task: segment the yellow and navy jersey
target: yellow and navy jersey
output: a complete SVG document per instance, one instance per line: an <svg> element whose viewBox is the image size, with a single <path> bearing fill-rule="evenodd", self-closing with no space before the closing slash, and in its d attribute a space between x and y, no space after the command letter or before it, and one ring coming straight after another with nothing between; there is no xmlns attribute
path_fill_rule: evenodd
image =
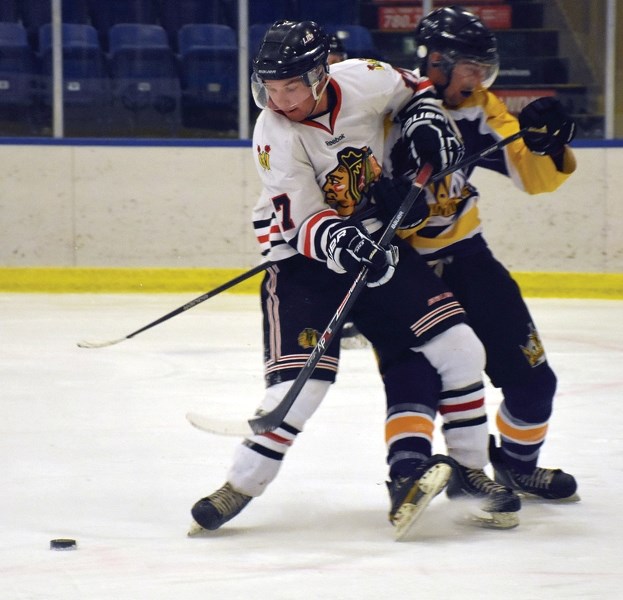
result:
<svg viewBox="0 0 623 600"><path fill-rule="evenodd" d="M423 255L432 260L461 252L468 252L474 247L484 244L478 208L479 195L477 190L468 180L476 166L495 171L510 178L517 187L529 194L535 194L554 191L566 180L575 169L575 160L571 149L567 147L563 156L562 169L558 170L551 157L536 155L528 149L521 138L490 154L463 171L458 171L427 188L427 199L430 209L430 217L419 229L402 231L400 236L405 238ZM475 92L456 109L447 109L461 133L465 147L465 157L476 154L519 130L518 119L509 113L504 103L488 90L480 89ZM399 139L399 133L393 130L390 162L393 176L411 170L398 155L407 151Z"/></svg>

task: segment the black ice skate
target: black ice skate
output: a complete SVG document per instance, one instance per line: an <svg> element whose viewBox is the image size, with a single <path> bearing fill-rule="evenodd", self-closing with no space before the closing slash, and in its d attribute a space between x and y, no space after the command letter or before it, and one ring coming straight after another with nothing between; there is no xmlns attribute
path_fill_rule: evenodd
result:
<svg viewBox="0 0 623 600"><path fill-rule="evenodd" d="M450 459L442 455L435 455L424 463L413 476L400 477L387 483L391 505L389 516L389 520L395 527L395 539L400 540L404 538L419 518L432 499L444 489L450 477L452 470Z"/></svg>
<svg viewBox="0 0 623 600"><path fill-rule="evenodd" d="M191 511L194 521L191 525L188 535L193 536L199 535L206 530L215 530L234 517L251 501L252 497L238 492L227 482L222 487L212 494L196 502Z"/></svg>
<svg viewBox="0 0 623 600"><path fill-rule="evenodd" d="M505 462L502 451L496 446L494 437L490 435L490 442L489 451L491 463L493 467L496 481L528 497L535 497L547 500L563 502L576 502L581 499L576 492L577 488L577 483L574 477L560 469L536 468L529 474L522 474L516 471Z"/></svg>
<svg viewBox="0 0 623 600"><path fill-rule="evenodd" d="M519 525L518 511L522 508L520 498L509 488L499 484L487 476L484 470L467 468L457 463L456 464L446 490L447 496L451 499L473 499L478 500L478 510L471 511L467 516L468 520L479 526L500 529L508 529Z"/></svg>

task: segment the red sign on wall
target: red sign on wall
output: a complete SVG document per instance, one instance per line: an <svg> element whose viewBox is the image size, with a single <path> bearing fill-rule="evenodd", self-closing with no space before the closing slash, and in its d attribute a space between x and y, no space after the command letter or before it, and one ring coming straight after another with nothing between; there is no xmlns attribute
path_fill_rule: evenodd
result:
<svg viewBox="0 0 623 600"><path fill-rule="evenodd" d="M389 30L398 31L413 30L416 26L422 17L422 7L408 6L380 6L378 10L378 26L380 30L388 31ZM475 14L491 29L509 29L511 26L511 18L512 14L510 5L501 5L497 6L465 6L466 9Z"/></svg>

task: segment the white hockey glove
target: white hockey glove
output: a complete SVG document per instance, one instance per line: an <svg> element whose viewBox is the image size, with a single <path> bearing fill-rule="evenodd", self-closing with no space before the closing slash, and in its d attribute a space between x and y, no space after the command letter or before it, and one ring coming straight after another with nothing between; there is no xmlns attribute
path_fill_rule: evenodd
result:
<svg viewBox="0 0 623 600"><path fill-rule="evenodd" d="M441 106L431 103L424 103L420 102L412 106L407 106L400 115L402 123L402 136L407 145L414 170L418 170L427 162L433 166L433 173L437 173L459 162L463 157L465 149L459 133Z"/></svg>
<svg viewBox="0 0 623 600"><path fill-rule="evenodd" d="M327 257L327 266L336 273L346 273L357 274L365 264L369 269L366 286L371 287L378 287L389 281L393 275L399 258L398 247L391 245L387 248L383 248L366 235L366 233L354 225L339 224L332 227L328 234Z"/></svg>

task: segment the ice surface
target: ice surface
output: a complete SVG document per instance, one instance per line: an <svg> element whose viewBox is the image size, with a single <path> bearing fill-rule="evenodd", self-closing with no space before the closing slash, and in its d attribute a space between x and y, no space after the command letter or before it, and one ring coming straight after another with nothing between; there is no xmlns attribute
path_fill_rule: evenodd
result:
<svg viewBox="0 0 623 600"><path fill-rule="evenodd" d="M263 391L259 303L254 296L222 295L119 345L98 349L78 349L77 340L116 340L190 300L193 295L52 295L4 294L0 296L0 534L0 598L9 600L102 599L130 600L243 599L489 599L614 599L623 597L623 409L623 302L559 300L530 300L550 361L559 376L559 391L541 464L563 467L578 478L581 503L567 505L524 502L519 528L508 531L482 530L458 523L445 496L434 499L413 542L396 543L387 516L383 430L383 393L370 350L344 351L339 380L290 452L279 476L266 493L221 530L206 538L186 538L191 504L222 484L237 440L206 434L192 428L183 417L189 410L231 418L249 418ZM50 538L77 538L77 551L50 551ZM488 407L491 417L500 399L497 391L488 387ZM436 451L444 451L441 436L437 435Z"/></svg>

